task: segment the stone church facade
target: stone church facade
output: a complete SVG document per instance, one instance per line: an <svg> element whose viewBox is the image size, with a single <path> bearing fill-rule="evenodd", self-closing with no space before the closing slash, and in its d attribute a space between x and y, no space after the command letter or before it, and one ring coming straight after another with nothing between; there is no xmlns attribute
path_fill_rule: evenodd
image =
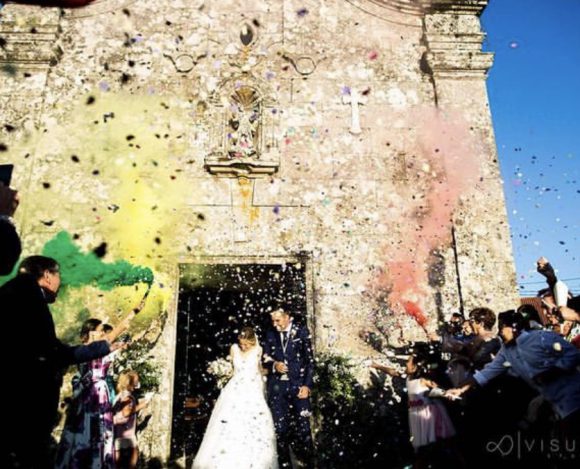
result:
<svg viewBox="0 0 580 469"><path fill-rule="evenodd" d="M422 130L420 116L435 108L446 115L458 115L480 152L477 182L460 196L439 248L420 302L428 318L427 331L437 329L437 318L485 304L499 311L516 305L517 295L508 227L485 79L494 56L480 50L484 36L478 19L488 0L96 0L84 8L67 10L8 4L0 12L0 104L3 128L0 140L6 147L0 158L15 163L14 186L21 191L22 203L16 218L27 253L39 252L48 239L63 230L77 235L79 245L88 251L106 239L111 259L124 258L152 267L163 283L166 320L153 352L163 371L161 397L155 404L151 429L170 428L171 421L180 265L300 263L305 268L306 310L318 350L330 349L362 356L372 353L358 336L383 300L375 281L387 268L392 249L413 250L407 225L421 226L422 177L412 159ZM388 325L402 329L393 334L393 341L422 337L423 330L405 316ZM143 439L144 452L165 458L171 445L168 437ZM151 213L151 222L140 226L135 217ZM144 247L142 251L125 249L133 240ZM147 198L147 209L127 209Z"/></svg>

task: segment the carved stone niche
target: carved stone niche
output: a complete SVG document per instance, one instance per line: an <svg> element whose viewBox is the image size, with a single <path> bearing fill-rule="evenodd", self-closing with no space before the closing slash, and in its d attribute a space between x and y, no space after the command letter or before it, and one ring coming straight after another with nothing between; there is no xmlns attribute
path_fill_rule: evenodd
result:
<svg viewBox="0 0 580 469"><path fill-rule="evenodd" d="M278 118L278 112L270 95L262 91L264 88L254 80L248 77L238 77L223 84L209 101L210 151L205 159L205 167L210 173L228 177L256 177L272 174L278 171L280 160L278 144L275 131Z"/></svg>

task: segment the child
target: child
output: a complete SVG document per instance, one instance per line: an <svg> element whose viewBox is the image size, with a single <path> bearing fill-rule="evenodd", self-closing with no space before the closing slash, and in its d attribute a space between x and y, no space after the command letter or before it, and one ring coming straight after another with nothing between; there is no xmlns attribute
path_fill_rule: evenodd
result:
<svg viewBox="0 0 580 469"><path fill-rule="evenodd" d="M370 366L393 376L404 377L406 373L406 385L408 395L409 417L409 425L411 436L411 443L418 456L415 467L423 467L420 455L422 449L428 445L451 438L455 435L455 429L442 402L434 396L442 396L443 392L435 382L429 379L433 374L432 366L437 363L436 357L437 353L425 343L415 343L407 363L405 374L393 368L381 365L373 362Z"/></svg>
<svg viewBox="0 0 580 469"><path fill-rule="evenodd" d="M114 415L114 439L116 467L133 469L137 467L138 458L139 454L136 436L136 421L137 413L144 408L149 405L149 399L145 399L138 402L132 392L140 387L139 377L137 373L133 371L123 371L119 377L117 388L118 394L113 407Z"/></svg>

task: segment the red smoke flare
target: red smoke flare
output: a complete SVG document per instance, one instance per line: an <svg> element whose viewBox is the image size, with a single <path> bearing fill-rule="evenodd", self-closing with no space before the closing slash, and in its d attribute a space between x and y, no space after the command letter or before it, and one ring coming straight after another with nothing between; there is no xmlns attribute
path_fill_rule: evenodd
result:
<svg viewBox="0 0 580 469"><path fill-rule="evenodd" d="M422 109L417 112L407 114L409 125L417 128L418 137L414 145L405 146L409 191L407 213L402 209L401 217L404 221L399 227L399 242L384 246L385 267L381 275L375 279L374 290L379 293L388 292L388 307L395 313L404 311L416 321L419 326L425 328L429 318L418 305L430 305L428 274L434 252L446 249L450 244L453 214L459 203L460 196L468 191L473 190L480 177L482 155L481 144L469 130L469 124L459 115L447 114L431 109Z"/></svg>
<svg viewBox="0 0 580 469"><path fill-rule="evenodd" d="M425 327L427 320L419 306L415 303L410 301L402 301L402 305L406 312L408 314L415 319L419 326Z"/></svg>

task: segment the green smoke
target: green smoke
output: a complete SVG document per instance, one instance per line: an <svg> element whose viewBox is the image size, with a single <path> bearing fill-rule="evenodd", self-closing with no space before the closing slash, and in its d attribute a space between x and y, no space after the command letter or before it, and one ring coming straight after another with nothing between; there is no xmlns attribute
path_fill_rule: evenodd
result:
<svg viewBox="0 0 580 469"><path fill-rule="evenodd" d="M154 278L152 270L146 267L136 266L122 260L111 263L105 263L92 252L82 253L74 243L68 232L62 231L46 244L41 254L56 259L60 265L62 287L78 287L90 285L96 285L99 289L107 291L119 286L128 286L140 283L152 285Z"/></svg>

